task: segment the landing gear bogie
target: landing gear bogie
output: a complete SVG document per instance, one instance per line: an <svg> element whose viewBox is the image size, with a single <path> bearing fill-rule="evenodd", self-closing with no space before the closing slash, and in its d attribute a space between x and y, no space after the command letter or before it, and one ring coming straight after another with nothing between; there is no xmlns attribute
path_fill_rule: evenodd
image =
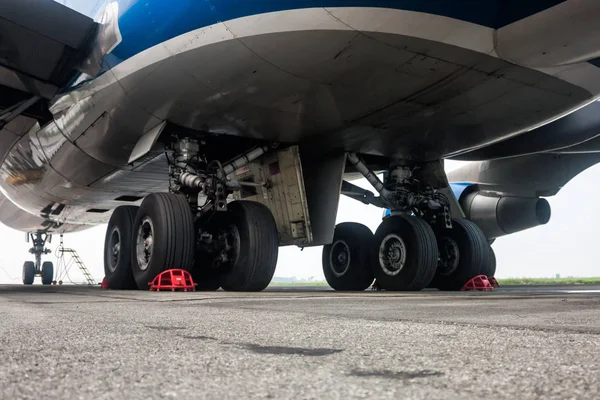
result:
<svg viewBox="0 0 600 400"><path fill-rule="evenodd" d="M169 193L154 193L146 196L137 210L122 208L116 209L109 224L105 244L105 269L110 288L130 288L131 275L138 289L147 290L151 281L162 271L175 268L190 271L198 290L216 290L220 287L226 290L243 291L260 291L270 283L276 265L279 242L276 223L269 209L260 203L243 201L227 202L227 197L245 185L257 187L267 185L250 182L239 182L229 177L233 172L258 158L272 147L265 145L254 148L226 164L206 158L204 143L193 138L173 134L167 147L169 167ZM122 257L128 253L130 268Z"/></svg>
<svg viewBox="0 0 600 400"><path fill-rule="evenodd" d="M452 211L460 210L460 206L449 190L442 161L416 163L410 160L397 160L392 162L381 181L357 154L349 153L347 159L357 171L361 173L379 194L378 195L345 181L342 186L342 193L363 203L385 208L389 211L375 233L372 261L377 287L389 290L419 290L426 287L435 287L445 290L460 290L467 281L480 274L492 275L495 271L495 258L487 239L477 224L465 219L452 219Z"/></svg>

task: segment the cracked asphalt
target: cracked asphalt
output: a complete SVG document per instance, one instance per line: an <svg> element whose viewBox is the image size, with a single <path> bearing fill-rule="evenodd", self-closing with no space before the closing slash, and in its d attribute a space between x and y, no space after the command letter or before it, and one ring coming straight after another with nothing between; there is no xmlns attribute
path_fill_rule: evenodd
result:
<svg viewBox="0 0 600 400"><path fill-rule="evenodd" d="M448 399L458 398L581 399L600 398L600 291L598 287L508 288L491 293L444 293L436 291L404 294L380 292L342 293L313 289L293 290L279 289L258 293L186 293L122 292L83 287L0 286L0 398L140 399L155 398L234 399L244 398L313 399L381 398Z"/></svg>

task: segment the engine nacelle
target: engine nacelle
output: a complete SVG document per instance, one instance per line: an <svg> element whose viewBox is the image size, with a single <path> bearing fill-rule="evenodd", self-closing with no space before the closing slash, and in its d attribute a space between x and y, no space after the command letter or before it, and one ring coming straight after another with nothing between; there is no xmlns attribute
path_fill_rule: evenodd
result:
<svg viewBox="0 0 600 400"><path fill-rule="evenodd" d="M469 193L464 193L460 198L459 202L467 218L476 223L482 230L488 239L494 239L498 237L546 224L549 220L551 215L551 209L547 200L542 198L536 198L505 196L490 194L484 194L479 191L474 191Z"/></svg>

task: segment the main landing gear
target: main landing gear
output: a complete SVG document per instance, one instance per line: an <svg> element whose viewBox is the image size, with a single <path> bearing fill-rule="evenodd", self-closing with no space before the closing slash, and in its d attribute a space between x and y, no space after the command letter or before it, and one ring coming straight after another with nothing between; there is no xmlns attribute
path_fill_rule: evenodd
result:
<svg viewBox="0 0 600 400"><path fill-rule="evenodd" d="M46 243L50 243L53 236L44 232L27 233L27 241L31 241L33 245L29 252L35 256L35 261L26 261L23 265L22 276L23 284L28 285L32 285L36 276L41 276L43 286L52 284L54 273L54 264L48 261L41 263L41 255L48 254L52 251L45 247Z"/></svg>
<svg viewBox="0 0 600 400"><path fill-rule="evenodd" d="M342 187L342 193L365 203L391 209L391 214L385 218L374 234L364 225L343 223L336 227L332 244L323 248L323 270L328 283L336 290L364 290L375 280L378 288L396 291L414 291L429 287L436 287L442 290L459 290L469 279L481 274L492 275L495 271L495 257L481 229L470 220L451 218L449 199L435 188L443 185L445 181L437 179L443 171L440 164L423 165L421 169L413 166L399 165L392 166L382 182L356 154L349 154L348 159L354 166L377 190L379 197L346 181Z"/></svg>
<svg viewBox="0 0 600 400"><path fill-rule="evenodd" d="M277 260L279 242L277 229L273 216L267 207L259 203L246 201L227 202L227 196L245 183L228 179L227 175L264 154L267 148L256 148L228 164L222 165L217 161L210 162L201 155L199 143L193 139L183 138L173 141L170 150L170 193L157 193L148 195L139 207L123 206L116 208L109 222L105 240L104 264L108 286L113 289L140 289L147 290L154 277L164 270L175 268L190 271L199 290L216 290L221 287L230 291L260 291L267 287L273 276Z"/></svg>

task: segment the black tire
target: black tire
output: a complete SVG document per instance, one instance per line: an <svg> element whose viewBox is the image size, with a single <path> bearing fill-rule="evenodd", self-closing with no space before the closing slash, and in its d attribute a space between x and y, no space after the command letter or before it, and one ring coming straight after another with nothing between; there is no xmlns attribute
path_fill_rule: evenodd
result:
<svg viewBox="0 0 600 400"><path fill-rule="evenodd" d="M374 245L371 257L374 274L378 287L388 290L403 291L417 291L427 287L433 278L437 267L438 251L435 236L431 227L424 221L416 217L392 216L385 219L378 228L374 237ZM387 265L390 261L387 255L394 251L394 247L397 251L396 266Z"/></svg>
<svg viewBox="0 0 600 400"><path fill-rule="evenodd" d="M442 290L460 290L464 284L474 277L485 273L490 260L489 251L490 247L484 234L481 230L474 222L464 219L452 219L452 229L440 228L435 230L440 253L440 263L434 281L434 286ZM458 256L449 257L445 267L442 263L445 254L449 253L443 249L449 247L449 244L457 250Z"/></svg>
<svg viewBox="0 0 600 400"><path fill-rule="evenodd" d="M32 285L34 281L36 272L35 269L35 263L31 261L26 261L23 265L22 276L22 280L24 285Z"/></svg>
<svg viewBox="0 0 600 400"><path fill-rule="evenodd" d="M226 267L222 267L221 262L215 260L217 254L215 254L216 248L210 249L214 252L208 252L206 248L199 246L195 254L194 265L191 272L193 280L196 285L196 291L217 291L220 287L223 274ZM216 212L211 215L205 215L206 222L201 220L197 222L197 232L207 233L213 236L213 241L219 242L219 235L223 233L229 223L228 212Z"/></svg>
<svg viewBox="0 0 600 400"><path fill-rule="evenodd" d="M134 250L133 243L133 225L138 210L138 206L119 206L113 212L108 224L105 237L104 252L104 268L106 280L109 288L117 290L134 290L138 288L133 276L132 265L132 254Z"/></svg>
<svg viewBox="0 0 600 400"><path fill-rule="evenodd" d="M335 228L334 237L332 243L323 247L322 258L323 271L328 284L335 290L354 291L363 291L373 284L374 277L372 269L370 266L370 258L373 242L373 234L371 230L364 225L357 223L346 222L338 224ZM336 256L340 255L341 259Z"/></svg>
<svg viewBox="0 0 600 400"><path fill-rule="evenodd" d="M48 261L44 262L43 261L41 272L42 284L44 285L48 285L52 284L53 279L54 275L54 266L52 262Z"/></svg>
<svg viewBox="0 0 600 400"><path fill-rule="evenodd" d="M260 291L265 289L271 282L277 262L279 241L277 227L271 212L267 207L260 203L248 201L236 201L228 204L227 218L229 225L239 234L238 249L235 260L224 272L221 282L221 287L228 291Z"/></svg>
<svg viewBox="0 0 600 400"><path fill-rule="evenodd" d="M197 253L195 259L194 266L191 273L194 283L196 283L196 291L217 291L221 286L222 272L221 270L212 268L212 258L207 255L201 253Z"/></svg>
<svg viewBox="0 0 600 400"><path fill-rule="evenodd" d="M184 196L168 193L155 193L147 196L142 202L135 219L132 231L132 257L131 262L134 278L139 289L148 290L151 282L161 272L170 269L182 269L190 272L193 266L195 245L195 233L194 222L190 207Z"/></svg>
<svg viewBox="0 0 600 400"><path fill-rule="evenodd" d="M489 250L489 257L488 262L485 269L483 274L489 277L494 277L496 272L496 263L497 263L495 254L492 247L490 245Z"/></svg>

